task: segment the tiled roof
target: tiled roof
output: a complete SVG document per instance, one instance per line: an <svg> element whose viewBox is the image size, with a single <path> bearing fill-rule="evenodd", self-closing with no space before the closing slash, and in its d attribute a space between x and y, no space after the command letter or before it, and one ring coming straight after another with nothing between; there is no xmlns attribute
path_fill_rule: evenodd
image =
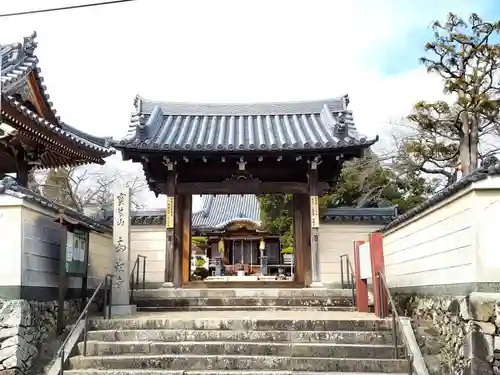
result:
<svg viewBox="0 0 500 375"><path fill-rule="evenodd" d="M256 222L260 222L260 205L256 196L249 194L245 195L203 195L203 203L201 211L194 213L192 217L192 224L193 228L219 228L232 221L239 219L249 220Z"/></svg>
<svg viewBox="0 0 500 375"><path fill-rule="evenodd" d="M397 206L393 206L391 207L360 208L354 207L346 207L328 208L322 218L324 221L344 221L366 222L368 223L372 222L379 223L388 223L397 217Z"/></svg>
<svg viewBox="0 0 500 375"><path fill-rule="evenodd" d="M489 176L498 175L500 174L500 162L494 156L483 162L485 164L468 175L464 176L459 180L453 184L441 190L429 199L403 214L380 229L379 232L385 232L401 224L443 201L457 193L467 188L475 182L485 179Z"/></svg>
<svg viewBox="0 0 500 375"><path fill-rule="evenodd" d="M260 207L258 199L255 195L202 195L202 209L192 214L192 225L193 229L201 229L206 228L213 229L220 228L235 220L246 220L260 223ZM131 211L131 225L165 225L165 209L155 209L153 210ZM113 212L108 210L104 213L105 221L112 224Z"/></svg>
<svg viewBox="0 0 500 375"><path fill-rule="evenodd" d="M92 230L100 232L108 232L112 231L112 227L106 223L101 222L87 216L73 209L54 202L32 191L17 184L17 181L11 177L6 177L2 180L0 180L0 194L4 194L25 200L31 203L42 207L57 214L62 213L70 218L75 219L81 223L84 226Z"/></svg>
<svg viewBox="0 0 500 375"><path fill-rule="evenodd" d="M34 52L37 46L35 41L36 33L34 33L29 37L25 37L23 43L19 43L0 45L1 66L0 77L1 94L4 99L21 113L27 116L40 125L74 142L76 147L89 149L97 153L103 158L114 153L114 150L110 147L111 137L96 137L76 129L64 123L58 117L49 96L46 91L46 87L43 83L43 77L40 76L41 69L37 66L38 59ZM45 100L56 119L56 123L52 123L40 116L22 103L16 98L16 94L22 93L27 88L27 80L31 73L34 73L38 86L45 98ZM2 112L2 116L6 114Z"/></svg>
<svg viewBox="0 0 500 375"><path fill-rule="evenodd" d="M288 150L335 149L355 146L368 147L376 142L378 138L371 139L358 133L354 124L352 112L347 110L348 96L318 101L273 103L228 104L178 103L149 101L140 97L135 98L136 112L132 115L129 131L126 138L112 142L116 148L133 148L166 150L187 152L198 151L219 151Z"/></svg>

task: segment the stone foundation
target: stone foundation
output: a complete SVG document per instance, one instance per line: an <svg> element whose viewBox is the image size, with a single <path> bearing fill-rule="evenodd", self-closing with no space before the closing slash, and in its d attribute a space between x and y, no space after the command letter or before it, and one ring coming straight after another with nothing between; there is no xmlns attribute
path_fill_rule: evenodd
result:
<svg viewBox="0 0 500 375"><path fill-rule="evenodd" d="M0 372L7 375L14 374L27 374L31 372L37 360L39 352L44 350L44 346L51 340L56 340L55 336L58 310L57 302L40 302L21 300L0 300ZM79 316L79 301L74 300L64 302L64 315L67 322L73 320Z"/></svg>
<svg viewBox="0 0 500 375"><path fill-rule="evenodd" d="M395 295L395 300L403 314L412 318L417 339L422 350L428 368L431 375L445 374L460 375L500 375L500 294L474 292L466 296L452 297Z"/></svg>

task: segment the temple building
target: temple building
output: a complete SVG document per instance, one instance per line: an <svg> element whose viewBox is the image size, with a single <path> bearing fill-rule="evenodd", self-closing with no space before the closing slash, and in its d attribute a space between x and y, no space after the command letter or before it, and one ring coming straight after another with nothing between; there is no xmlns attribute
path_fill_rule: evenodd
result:
<svg viewBox="0 0 500 375"><path fill-rule="evenodd" d="M167 196L164 284L187 288L192 282L190 278L192 222L192 195L271 194L293 194L294 274L292 280L295 286L321 286L320 273L320 243L318 198L330 190L338 176L344 161L363 155L364 151L377 141L377 137L369 138L357 132L351 111L347 109L349 102L347 95L332 99L300 102L233 104L172 103L147 100L141 97L135 99L136 112L132 116L127 135L122 139L112 141L112 145L122 153L123 159L141 163L151 190ZM252 250L254 245L237 245L224 239L222 252L216 259L216 268L220 271L226 263L240 264L249 260L234 250L247 246ZM259 236L257 225L246 218L235 218L248 224L244 229ZM220 227L218 237L222 230L236 238L236 229L233 222ZM233 258L226 257L225 251L233 246ZM246 276L254 271L241 269ZM250 249L252 260L254 252ZM225 281L231 281L231 275Z"/></svg>
<svg viewBox="0 0 500 375"><path fill-rule="evenodd" d="M193 214L192 221L193 235L206 237L209 247L206 254L211 263L209 269L213 276L236 275L243 270L245 276L254 276L255 281L263 277L277 275L279 271L278 267L287 269L291 272L291 265L284 265L284 257L281 253L281 243L278 235L272 235L261 229L261 217L259 201L255 195L248 194L244 195L206 195L202 197L203 201L201 210ZM218 272L215 262L220 257L223 261Z"/></svg>
<svg viewBox="0 0 500 375"><path fill-rule="evenodd" d="M15 174L18 183L22 186L27 186L29 171L35 168L43 169L61 167L71 167L94 163L104 164L104 158L115 152L110 146L111 137L102 138L90 135L63 122L56 113L45 86L35 51L37 45L35 33L29 37L25 37L23 43L4 44L0 45L1 68L0 82L1 87L0 124L0 175Z"/></svg>
<svg viewBox="0 0 500 375"><path fill-rule="evenodd" d="M59 118L47 92L35 52L37 47L36 34L32 34L20 43L0 44L0 219L2 223L3 262L0 266L0 299L23 299L62 306L65 296L82 297L83 303L89 289L96 288L114 264L109 250L112 249L112 227L73 209L49 200L29 187L30 170L39 169L74 167L92 163L105 164L104 159L115 152L111 145L111 137L98 137L88 134L69 125ZM64 309L58 309L58 327L63 329L62 322Z"/></svg>

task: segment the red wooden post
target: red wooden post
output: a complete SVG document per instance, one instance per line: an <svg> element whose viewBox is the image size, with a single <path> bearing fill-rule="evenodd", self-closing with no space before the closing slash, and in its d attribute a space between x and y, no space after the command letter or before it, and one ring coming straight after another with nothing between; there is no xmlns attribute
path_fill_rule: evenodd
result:
<svg viewBox="0 0 500 375"><path fill-rule="evenodd" d="M377 273L380 272L384 273L385 269L383 251L383 237L382 233L376 232L369 235L370 251L372 275L373 290L374 296L374 306L375 312L380 318L380 315L387 317L388 313L388 300L386 290L378 283Z"/></svg>
<svg viewBox="0 0 500 375"><path fill-rule="evenodd" d="M369 312L368 286L367 281L360 278L360 259L359 248L365 241L354 241L354 265L356 296L356 307L358 312Z"/></svg>

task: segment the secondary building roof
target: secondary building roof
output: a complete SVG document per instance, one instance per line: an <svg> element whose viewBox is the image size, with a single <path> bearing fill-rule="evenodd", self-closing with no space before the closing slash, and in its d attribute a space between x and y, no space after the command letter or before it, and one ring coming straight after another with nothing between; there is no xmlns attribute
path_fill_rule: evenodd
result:
<svg viewBox="0 0 500 375"><path fill-rule="evenodd" d="M135 100L136 111L132 116L128 133L125 138L114 141L113 145L119 149L167 150L173 152L219 151L230 152L292 150L326 150L357 146L368 147L376 142L377 138L369 138L357 132L351 111L347 110L349 101L347 95L338 98L314 101L270 103L230 104L185 103L151 101L138 96Z"/></svg>
<svg viewBox="0 0 500 375"><path fill-rule="evenodd" d="M75 128L63 122L57 115L46 89L35 52L37 45L35 32L31 36L24 38L24 43L0 44L1 67L0 76L1 96L0 139L3 143L23 148L32 165L36 165L48 168L53 167L74 166L87 163L104 163L103 158L115 153L111 146L111 137L96 137Z"/></svg>
<svg viewBox="0 0 500 375"><path fill-rule="evenodd" d="M249 220L255 222L260 222L260 205L256 195L247 194L245 195L205 195L202 197L203 201L202 208L199 212L194 213L192 217L192 226L197 229L208 228L219 228L227 224L236 220Z"/></svg>

